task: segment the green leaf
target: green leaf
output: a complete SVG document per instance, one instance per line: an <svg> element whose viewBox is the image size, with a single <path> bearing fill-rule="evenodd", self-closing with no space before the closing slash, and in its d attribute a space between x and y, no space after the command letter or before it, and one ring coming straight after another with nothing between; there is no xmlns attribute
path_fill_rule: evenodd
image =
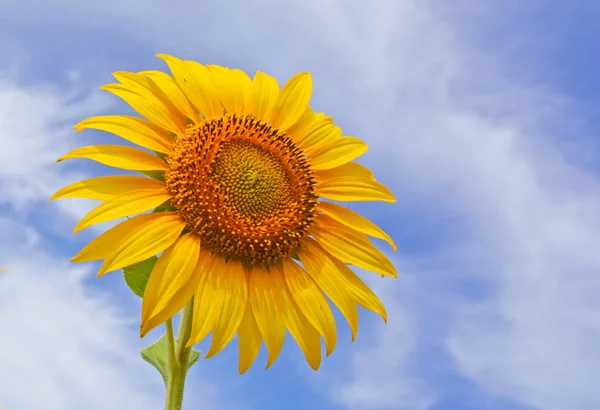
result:
<svg viewBox="0 0 600 410"><path fill-rule="evenodd" d="M143 359L149 363L157 369L161 375L166 387L168 379L168 344L167 335L163 334L157 341L146 347L141 349L140 353Z"/></svg>
<svg viewBox="0 0 600 410"><path fill-rule="evenodd" d="M168 342L167 335L163 334L158 340L140 351L142 358L156 368L161 375L166 387L168 379ZM197 362L200 356L200 352L194 349L191 349L188 364L188 369Z"/></svg>
<svg viewBox="0 0 600 410"><path fill-rule="evenodd" d="M129 288L139 297L143 297L146 286L151 273L158 259L155 255L151 257L128 267L123 268L124 278Z"/></svg>

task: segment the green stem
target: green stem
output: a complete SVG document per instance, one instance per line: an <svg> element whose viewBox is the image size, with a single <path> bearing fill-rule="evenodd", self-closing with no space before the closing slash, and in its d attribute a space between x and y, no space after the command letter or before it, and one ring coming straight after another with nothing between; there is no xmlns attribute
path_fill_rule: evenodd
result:
<svg viewBox="0 0 600 410"><path fill-rule="evenodd" d="M183 400L185 381L188 369L189 360L191 348L185 347L191 335L193 304L193 299L185 307L181 315L181 319L176 341L174 339L172 322L169 319L166 323L169 353L168 351L168 371L167 392L165 406L165 410L181 410Z"/></svg>
<svg viewBox="0 0 600 410"><path fill-rule="evenodd" d="M166 333L168 345L168 356L167 354L168 362L167 360L168 367L171 363L175 363L175 341L173 329L172 319L170 318L165 322L166 328Z"/></svg>

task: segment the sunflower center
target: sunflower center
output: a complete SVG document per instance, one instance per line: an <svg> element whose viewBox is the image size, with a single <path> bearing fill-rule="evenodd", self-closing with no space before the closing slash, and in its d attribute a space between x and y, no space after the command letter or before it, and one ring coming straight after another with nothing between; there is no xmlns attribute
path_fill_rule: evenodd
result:
<svg viewBox="0 0 600 410"><path fill-rule="evenodd" d="M293 192L289 178L279 159L269 152L247 141L224 141L214 161L214 174L220 190L224 193L229 207L233 208L241 216L253 219L258 222L288 207Z"/></svg>
<svg viewBox="0 0 600 410"><path fill-rule="evenodd" d="M315 220L317 197L314 193L315 183L312 172L302 152L287 135L273 129L270 125L247 116L238 116L234 114L188 126L185 134L176 139L172 153L167 159L170 169L165 172L165 181L172 196L171 204L187 223L187 229L200 235L202 245L227 258L238 259L250 266L258 264L269 265L293 254Z"/></svg>

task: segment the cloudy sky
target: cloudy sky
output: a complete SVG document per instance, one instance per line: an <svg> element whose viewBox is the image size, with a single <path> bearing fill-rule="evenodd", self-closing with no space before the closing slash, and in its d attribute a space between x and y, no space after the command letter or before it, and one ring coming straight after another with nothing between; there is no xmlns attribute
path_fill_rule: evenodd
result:
<svg viewBox="0 0 600 410"><path fill-rule="evenodd" d="M56 189L78 179L111 173L111 169L77 160L55 164L55 159L75 146L117 141L110 135L88 131L78 136L70 127L86 116L131 111L119 100L97 89L117 70L167 69L156 53L273 74L282 82L298 71L312 71L314 81L313 108L333 116L345 132L368 141L370 149L360 160L397 194L398 204L359 204L352 206L388 230L400 248L394 255L384 243L380 244L399 268L398 281L361 272L388 307L389 323L385 326L375 314L362 310L358 339L352 344L346 323L340 322L340 344L316 374L307 366L297 346L289 342L274 367L264 372L264 351L248 374L238 376L236 342L215 358L200 361L190 373L185 404L186 410L532 410L592 410L600 408L600 250L600 144L598 140L600 96L600 3L595 0L487 0L385 0L366 2L351 0L171 0L53 0L0 0L0 265L11 266L0 278L0 405L9 410L62 410L163 409L161 377L139 357L138 349L159 337L158 330L139 340L140 301L128 291L118 271L95 280L96 264L72 265L68 259L105 226L71 235L76 220L92 208L91 200L47 201Z"/></svg>

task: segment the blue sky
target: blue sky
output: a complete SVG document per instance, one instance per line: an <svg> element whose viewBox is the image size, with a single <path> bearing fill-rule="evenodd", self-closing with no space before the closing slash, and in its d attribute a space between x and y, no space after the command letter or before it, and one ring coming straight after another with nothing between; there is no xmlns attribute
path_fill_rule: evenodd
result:
<svg viewBox="0 0 600 410"><path fill-rule="evenodd" d="M0 0L0 173L0 264L10 264L10 272L0 274L0 405L8 410L161 409L163 396L161 377L138 357L138 350L161 334L156 330L141 341L138 336L140 304L116 271L96 281L96 264L71 265L68 258L108 225L71 235L76 220L92 208L91 200L46 200L56 189L83 177L112 173L110 169L77 160L56 165L53 160L75 146L118 141L110 135L88 131L77 136L71 126L86 116L130 111L122 102L97 89L119 70L167 69L153 54L162 52L207 63L270 72L282 82L300 69L314 73L312 106L333 116L346 133L366 140L371 148L361 159L396 194L399 202L351 205L386 229L397 242L397 254L381 242L381 247L398 267L398 281L360 272L386 303L390 322L385 326L375 314L362 310L358 339L351 344L347 325L339 321L340 345L315 374L290 338L277 364L264 372L264 351L248 374L238 376L236 342L215 358L200 361L190 373L185 409L390 410L591 410L599 408L600 350L600 251L600 190L597 130L600 125L600 54L598 49L600 5L592 1L439 1L393 0L368 3L353 1L160 1L125 0L83 1Z"/></svg>

